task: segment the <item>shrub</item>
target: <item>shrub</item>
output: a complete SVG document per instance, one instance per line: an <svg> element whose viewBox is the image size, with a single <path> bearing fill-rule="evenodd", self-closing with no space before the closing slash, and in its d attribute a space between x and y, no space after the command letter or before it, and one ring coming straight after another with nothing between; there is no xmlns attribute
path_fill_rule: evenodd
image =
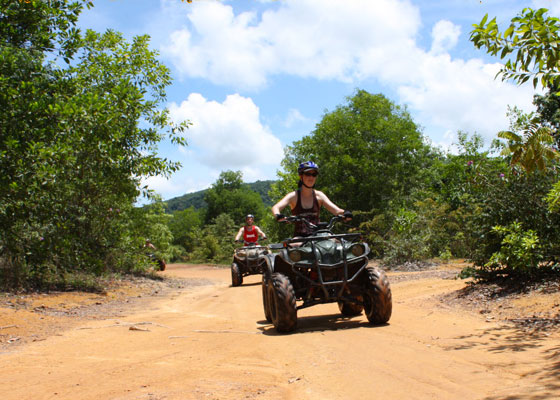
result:
<svg viewBox="0 0 560 400"><path fill-rule="evenodd" d="M495 226L491 231L502 237L500 250L492 254L489 261L483 267L493 270L505 269L506 272L511 273L530 274L535 271L543 257L538 236L534 230L523 230L521 223L515 222L506 227L500 226Z"/></svg>

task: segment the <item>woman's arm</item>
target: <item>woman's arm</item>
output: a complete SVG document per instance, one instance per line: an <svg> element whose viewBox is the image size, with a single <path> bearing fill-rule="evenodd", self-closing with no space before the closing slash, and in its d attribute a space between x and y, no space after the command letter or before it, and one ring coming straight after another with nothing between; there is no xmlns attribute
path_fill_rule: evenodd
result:
<svg viewBox="0 0 560 400"><path fill-rule="evenodd" d="M294 203L295 203L294 199L296 198L296 192L291 192L274 205L273 205L271 209L274 216L276 216L281 213L281 211L289 205L291 206L293 202Z"/></svg>
<svg viewBox="0 0 560 400"><path fill-rule="evenodd" d="M319 202L319 204L321 204L330 212L334 215L340 215L344 213L344 210L340 208L331 201L324 193L320 191L316 191L316 195Z"/></svg>

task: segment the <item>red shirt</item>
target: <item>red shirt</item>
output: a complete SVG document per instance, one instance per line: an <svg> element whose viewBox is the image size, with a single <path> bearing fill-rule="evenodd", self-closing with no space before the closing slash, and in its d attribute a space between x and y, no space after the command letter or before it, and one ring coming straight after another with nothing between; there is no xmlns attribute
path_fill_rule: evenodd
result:
<svg viewBox="0 0 560 400"><path fill-rule="evenodd" d="M255 226L244 226L244 230L243 235L244 241L250 243L254 243L256 244L258 240L258 232Z"/></svg>

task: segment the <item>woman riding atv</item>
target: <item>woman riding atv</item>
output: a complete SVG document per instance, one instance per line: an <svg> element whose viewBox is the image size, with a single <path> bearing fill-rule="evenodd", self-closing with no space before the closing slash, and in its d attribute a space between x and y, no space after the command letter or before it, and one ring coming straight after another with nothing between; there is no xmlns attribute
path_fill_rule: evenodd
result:
<svg viewBox="0 0 560 400"><path fill-rule="evenodd" d="M319 216L321 207L323 206L334 215L341 215L347 220L352 220L352 212L343 210L336 205L322 192L314 189L319 171L319 166L312 161L306 161L299 165L297 171L300 179L298 183L298 189L288 194L272 207L272 212L278 221L284 221L286 216L280 212L289 205L291 210L292 215L302 217L316 225L319 223ZM303 222L296 222L295 227L294 236L309 236L311 232L308 226Z"/></svg>
<svg viewBox="0 0 560 400"><path fill-rule="evenodd" d="M319 167L310 161L299 164L298 171L300 178L299 189L290 193L271 208L278 221L295 222L295 237L269 246L273 250L278 250L270 256L267 268L263 273L262 288L263 309L266 320L272 323L278 332L291 332L297 328L297 310L320 304L336 302L342 315L346 317L356 316L364 312L369 322L377 325L386 323L390 318L392 310L392 297L389 283L384 272L376 267L368 265L369 246L362 241L360 233L335 234L332 230L335 222L352 219L352 212L343 210L330 201L325 194L314 189ZM322 205L334 215L329 223L319 223L319 212ZM285 216L279 212L289 204L293 216Z"/></svg>

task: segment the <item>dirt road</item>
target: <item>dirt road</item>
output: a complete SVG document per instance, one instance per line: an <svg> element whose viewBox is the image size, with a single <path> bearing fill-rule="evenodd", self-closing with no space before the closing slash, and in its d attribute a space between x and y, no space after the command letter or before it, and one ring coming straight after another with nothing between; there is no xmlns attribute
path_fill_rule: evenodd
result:
<svg viewBox="0 0 560 400"><path fill-rule="evenodd" d="M371 327L364 316L342 318L335 303L298 311L298 330L294 334L280 335L264 320L259 276L246 277L242 287L231 288L229 270L202 266L170 265L163 274L206 283L187 287L147 301L143 309L123 310L122 317L89 321L41 341L26 344L0 354L0 398L4 400L41 399L362 399L382 398L403 399L547 399L560 398L560 335L556 332L539 335L529 335L481 314L468 313L441 303L439 296L465 286L463 281L442 278L403 279L389 273L393 295L393 315L387 326Z"/></svg>

